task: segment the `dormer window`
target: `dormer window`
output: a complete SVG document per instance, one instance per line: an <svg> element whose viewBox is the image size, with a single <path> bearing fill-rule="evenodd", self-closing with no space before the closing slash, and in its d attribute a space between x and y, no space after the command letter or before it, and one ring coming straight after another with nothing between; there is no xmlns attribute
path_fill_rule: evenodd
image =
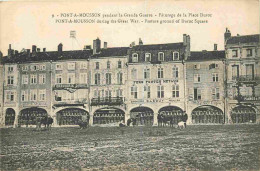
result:
<svg viewBox="0 0 260 171"><path fill-rule="evenodd" d="M179 60L179 52L173 52L173 60Z"/></svg>
<svg viewBox="0 0 260 171"><path fill-rule="evenodd" d="M150 62L151 60L151 53L145 53L145 60L146 62Z"/></svg>
<svg viewBox="0 0 260 171"><path fill-rule="evenodd" d="M164 61L164 53L163 52L159 52L158 55L158 61Z"/></svg>
<svg viewBox="0 0 260 171"><path fill-rule="evenodd" d="M107 61L107 69L110 69L110 61Z"/></svg>
<svg viewBox="0 0 260 171"><path fill-rule="evenodd" d="M238 57L238 50L232 50L232 57Z"/></svg>
<svg viewBox="0 0 260 171"><path fill-rule="evenodd" d="M252 53L252 49L247 49L247 57L251 57L253 54Z"/></svg>
<svg viewBox="0 0 260 171"><path fill-rule="evenodd" d="M99 69L99 62L96 62L95 64L95 68L98 69Z"/></svg>
<svg viewBox="0 0 260 171"><path fill-rule="evenodd" d="M138 62L138 55L139 54L136 53L132 54L132 62Z"/></svg>
<svg viewBox="0 0 260 171"><path fill-rule="evenodd" d="M194 64L194 69L196 70L200 69L200 64Z"/></svg>

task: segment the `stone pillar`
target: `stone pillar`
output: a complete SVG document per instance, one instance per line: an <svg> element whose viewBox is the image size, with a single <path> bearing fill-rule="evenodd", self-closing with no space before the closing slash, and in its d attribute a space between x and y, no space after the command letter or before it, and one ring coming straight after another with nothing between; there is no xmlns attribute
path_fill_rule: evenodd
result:
<svg viewBox="0 0 260 171"><path fill-rule="evenodd" d="M123 123L127 124L127 120L130 119L130 112L126 111L125 116L125 122Z"/></svg>
<svg viewBox="0 0 260 171"><path fill-rule="evenodd" d="M158 113L154 113L153 124L153 126L158 126L158 121L157 116L158 118Z"/></svg>
<svg viewBox="0 0 260 171"><path fill-rule="evenodd" d="M15 118L13 128L17 128L18 126L18 120L19 112L16 108L15 110Z"/></svg>
<svg viewBox="0 0 260 171"><path fill-rule="evenodd" d="M93 124L93 117L94 115L90 113L89 124L91 127Z"/></svg>

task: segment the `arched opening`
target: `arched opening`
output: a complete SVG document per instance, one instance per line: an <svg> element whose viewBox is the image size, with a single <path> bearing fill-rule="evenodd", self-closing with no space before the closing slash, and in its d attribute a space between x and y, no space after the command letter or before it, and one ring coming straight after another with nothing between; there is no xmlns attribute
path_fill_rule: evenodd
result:
<svg viewBox="0 0 260 171"><path fill-rule="evenodd" d="M15 110L11 108L8 108L6 111L5 120L5 124L6 126L13 125L14 124L15 116Z"/></svg>
<svg viewBox="0 0 260 171"><path fill-rule="evenodd" d="M147 107L135 107L137 108L133 108L130 112L130 117L132 118L136 118L137 124L138 125L153 125L153 122L154 114L153 110Z"/></svg>
<svg viewBox="0 0 260 171"><path fill-rule="evenodd" d="M93 124L108 124L113 123L124 122L125 118L125 112L123 110L115 108L103 108L95 111L93 118Z"/></svg>
<svg viewBox="0 0 260 171"><path fill-rule="evenodd" d="M224 114L221 109L218 108L213 106L200 106L196 108L192 111L192 123L195 124L223 124L224 122Z"/></svg>
<svg viewBox="0 0 260 171"><path fill-rule="evenodd" d="M46 110L45 109L33 107L34 108L29 108L23 109L20 113L19 118L18 116L18 121L19 125L36 125L36 118L39 117L44 117L48 115Z"/></svg>
<svg viewBox="0 0 260 171"><path fill-rule="evenodd" d="M234 108L233 108L231 112L231 118L233 123L245 123L250 122L255 123L256 121L256 112L252 107L246 106L238 106Z"/></svg>
<svg viewBox="0 0 260 171"><path fill-rule="evenodd" d="M158 113L161 115L163 115L165 117L171 118L174 124L179 124L177 123L183 120L184 112L181 108L174 106L164 106L166 107L162 107L159 111Z"/></svg>
<svg viewBox="0 0 260 171"><path fill-rule="evenodd" d="M65 108L67 109L63 109L57 112L56 117L57 117L57 121L58 125L78 125L79 121L83 120L82 119L82 116L87 116L88 121L89 119L89 113L86 111L82 109L76 108Z"/></svg>

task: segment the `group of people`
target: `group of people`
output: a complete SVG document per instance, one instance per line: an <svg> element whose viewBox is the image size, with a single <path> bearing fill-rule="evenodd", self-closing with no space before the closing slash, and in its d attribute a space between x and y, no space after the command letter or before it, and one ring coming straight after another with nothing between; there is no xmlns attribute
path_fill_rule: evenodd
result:
<svg viewBox="0 0 260 171"><path fill-rule="evenodd" d="M231 118L233 123L248 123L250 122L255 123L256 121L256 113L255 113L252 111L234 111L233 113L232 111Z"/></svg>
<svg viewBox="0 0 260 171"><path fill-rule="evenodd" d="M153 113L151 112L133 112L129 115L133 117L130 118L135 118L136 120L136 125L153 125Z"/></svg>
<svg viewBox="0 0 260 171"><path fill-rule="evenodd" d="M201 124L199 123L207 124L211 124L209 123L216 124L220 124L224 123L224 116L222 112L220 111L216 111L212 110L214 111L206 110L208 111L193 111L192 114L192 123L195 124Z"/></svg>
<svg viewBox="0 0 260 171"><path fill-rule="evenodd" d="M185 127L186 127L186 123L188 118L188 116L186 112L178 111L163 111L159 113L157 117L158 122L158 126L164 126L168 125L172 126L174 125L178 125L179 122L183 122Z"/></svg>
<svg viewBox="0 0 260 171"><path fill-rule="evenodd" d="M38 119L42 119L47 116L47 113L43 113L35 111L33 111L31 112L21 113L18 118L18 125L27 125L25 126L32 125L36 125L37 123L37 119L40 120Z"/></svg>
<svg viewBox="0 0 260 171"><path fill-rule="evenodd" d="M122 113L96 113L93 117L93 124L104 124L115 123L120 122L125 120L125 115Z"/></svg>

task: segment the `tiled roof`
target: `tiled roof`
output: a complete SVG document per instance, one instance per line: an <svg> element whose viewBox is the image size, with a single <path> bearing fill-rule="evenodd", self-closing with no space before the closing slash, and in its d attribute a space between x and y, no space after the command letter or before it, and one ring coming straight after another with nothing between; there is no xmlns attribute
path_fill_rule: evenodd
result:
<svg viewBox="0 0 260 171"><path fill-rule="evenodd" d="M106 57L121 56L126 56L127 54L127 50L128 52L129 47L117 47L113 48L101 49L101 52L97 54L90 56L93 58L102 57Z"/></svg>
<svg viewBox="0 0 260 171"><path fill-rule="evenodd" d="M245 43L258 42L259 44L259 40L260 34L254 34L256 35L251 35L237 36L233 36L227 40L227 44L232 44Z"/></svg>
<svg viewBox="0 0 260 171"><path fill-rule="evenodd" d="M224 59L225 57L225 51L191 51L191 55L189 56L187 60L189 61L200 60L207 60L220 59Z"/></svg>
<svg viewBox="0 0 260 171"><path fill-rule="evenodd" d="M183 43L170 43L166 44L159 44L143 45L137 45L131 48L134 50L148 50L146 51L153 50L167 50L178 49L183 47Z"/></svg>

